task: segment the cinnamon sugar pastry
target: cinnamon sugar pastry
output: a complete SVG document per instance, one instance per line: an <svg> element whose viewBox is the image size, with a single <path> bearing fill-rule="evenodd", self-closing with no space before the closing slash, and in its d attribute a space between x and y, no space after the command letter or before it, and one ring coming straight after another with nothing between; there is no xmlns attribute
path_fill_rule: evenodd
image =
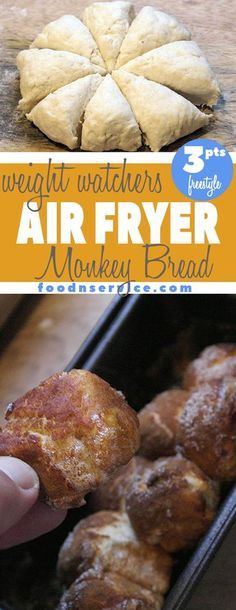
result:
<svg viewBox="0 0 236 610"><path fill-rule="evenodd" d="M186 403L180 419L179 436L179 442L184 449L185 455L199 466L205 472L213 478L224 481L234 480L236 477L236 381L233 377L232 379L226 379L220 382L200 385L191 393L189 398Z"/></svg>
<svg viewBox="0 0 236 610"><path fill-rule="evenodd" d="M96 575L100 575L112 572L150 591L154 594L162 595L168 590L172 564L172 559L160 546L153 547L138 539L131 525L127 514L114 511L101 511L80 521L64 542L59 553L58 568L59 577L64 584L68 586L77 578L87 571Z"/></svg>
<svg viewBox="0 0 236 610"><path fill-rule="evenodd" d="M108 572L101 576L94 574L89 571L76 580L64 594L58 606L57 610L149 610L160 610L163 605L163 595L156 593L155 595L150 591L145 589L134 582L113 572Z"/></svg>
<svg viewBox="0 0 236 610"><path fill-rule="evenodd" d="M195 360L191 361L186 370L184 376L184 386L189 389L204 383L222 381L225 377L236 376L236 344L232 343L220 343L218 344L209 346L204 349Z"/></svg>
<svg viewBox="0 0 236 610"><path fill-rule="evenodd" d="M138 414L140 425L140 433L141 439L139 453L143 456L152 460L162 456L174 455L177 449L176 445L177 441L176 437L179 424L179 418L181 414L188 396L188 392L179 388L175 388L156 395L151 402L144 407Z"/></svg>
<svg viewBox="0 0 236 610"><path fill-rule="evenodd" d="M84 496L95 488L120 465L127 463L137 449L139 441L138 420L134 411L129 407L122 394L114 389L105 381L88 371L82 370L73 370L68 373L57 373L17 400L8 407L6 414L7 424L0 433L0 455L9 455L20 458L32 466L39 475L41 483L41 497L54 508L67 508L81 506L84 502Z"/></svg>
<svg viewBox="0 0 236 610"><path fill-rule="evenodd" d="M193 463L179 456L165 458L160 458L143 469L143 473L138 475L131 486L127 495L126 508L132 524L138 537L150 544L160 544L167 552L175 552L193 546L205 532L214 518L219 498L217 484L212 481Z"/></svg>

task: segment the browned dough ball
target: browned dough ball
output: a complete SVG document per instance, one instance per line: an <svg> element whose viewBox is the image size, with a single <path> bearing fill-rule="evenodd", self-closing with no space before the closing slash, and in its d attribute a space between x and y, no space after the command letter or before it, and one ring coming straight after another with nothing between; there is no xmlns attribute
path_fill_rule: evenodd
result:
<svg viewBox="0 0 236 610"><path fill-rule="evenodd" d="M143 542L139 541L131 525L127 514L113 511L101 511L82 520L68 536L61 548L58 561L58 573L62 582L69 585L84 572L90 570L97 576L111 571L155 593L163 594L167 591L169 586L172 563L170 556L160 547L152 547Z"/></svg>
<svg viewBox="0 0 236 610"><path fill-rule="evenodd" d="M117 574L110 572L100 576L94 575L90 572L84 574L72 584L63 596L57 610L161 610L164 601L163 596L157 593L154 595L149 591L135 583Z"/></svg>
<svg viewBox="0 0 236 610"><path fill-rule="evenodd" d="M219 383L201 385L191 394L186 404L180 420L179 441L183 448L186 456L197 464L205 472L213 478L224 481L234 480L236 477L236 380L232 379L228 379Z"/></svg>
<svg viewBox="0 0 236 610"><path fill-rule="evenodd" d="M222 381L227 377L236 377L236 344L225 344L221 344L211 345L204 349L197 358L190 363L186 369L184 376L184 386L189 389L204 383L209 383Z"/></svg>
<svg viewBox="0 0 236 610"><path fill-rule="evenodd" d="M176 456L157 460L149 467L144 468L142 475L139 475L133 483L127 496L126 507L129 517L138 537L150 544L160 544L167 552L176 552L193 546L205 532L214 518L218 502L218 486L209 479L196 465L182 457Z"/></svg>
<svg viewBox="0 0 236 610"><path fill-rule="evenodd" d="M84 502L84 496L94 489L120 466L128 462L137 450L139 443L138 420L136 413L129 407L122 394L114 389L105 381L88 371L82 370L73 370L69 373L57 373L46 380L10 405L6 413L7 424L0 433L0 455L9 455L22 459L33 467L39 475L41 486L41 497L54 508L67 508L81 506Z"/></svg>
<svg viewBox="0 0 236 610"><path fill-rule="evenodd" d="M127 492L135 477L142 470L144 465L148 465L149 461L140 456L134 456L128 464L119 468L113 476L109 477L105 483L98 487L96 491L92 493L89 499L89 507L93 512L103 510L125 510L125 504Z"/></svg>
<svg viewBox="0 0 236 610"><path fill-rule="evenodd" d="M179 423L179 419L188 396L188 392L184 390L175 388L156 395L154 399L140 411L138 415L140 424L140 432L141 438L139 454L149 459L154 460L162 456L174 455L176 452L176 437Z"/></svg>

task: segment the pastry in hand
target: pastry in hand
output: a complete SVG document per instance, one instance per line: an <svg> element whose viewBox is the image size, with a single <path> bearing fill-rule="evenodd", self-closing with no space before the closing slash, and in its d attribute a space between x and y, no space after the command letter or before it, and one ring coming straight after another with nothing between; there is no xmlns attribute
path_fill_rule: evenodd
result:
<svg viewBox="0 0 236 610"><path fill-rule="evenodd" d="M197 358L190 363L185 372L184 379L184 386L188 389L199 385L203 383L219 382L228 377L236 377L236 344L232 343L225 343L212 345L204 349Z"/></svg>
<svg viewBox="0 0 236 610"><path fill-rule="evenodd" d="M58 606L57 610L149 610L161 610L164 601L162 595L157 593L155 595L150 591L120 575L112 572L108 572L100 576L92 573L89 571L76 580L64 594Z"/></svg>
<svg viewBox="0 0 236 610"><path fill-rule="evenodd" d="M138 415L140 424L140 435L141 437L139 453L149 459L154 460L162 456L174 455L176 452L176 438L179 419L188 396L188 392L182 389L176 388L157 394L152 401L141 410Z"/></svg>
<svg viewBox="0 0 236 610"><path fill-rule="evenodd" d="M148 465L150 462L141 456L134 456L128 464L119 468L115 473L115 474L108 478L106 482L99 486L97 490L90 495L89 502L89 507L93 512L103 510L125 510L125 504L127 492L135 477L142 470L144 465Z"/></svg>
<svg viewBox="0 0 236 610"><path fill-rule="evenodd" d="M159 543L167 552L176 552L193 546L205 532L214 518L218 502L218 485L210 480L196 465L180 456L159 459L144 469L142 475L137 476L127 495L126 509L135 532L140 539L154 545Z"/></svg>
<svg viewBox="0 0 236 610"><path fill-rule="evenodd" d="M179 442L184 449L185 455L199 466L206 473L213 478L223 481L228 481L236 479L236 379L230 378L218 383L210 383L201 385L192 392L186 403L180 419L179 436Z"/></svg>
<svg viewBox="0 0 236 610"><path fill-rule="evenodd" d="M69 535L62 546L59 554L58 567L58 573L61 580L64 584L69 585L84 572L89 571L100 576L108 572L113 572L150 591L154 594L164 594L169 588L172 561L170 557L162 548L150 546L144 542L139 541L131 525L126 513L111 511L101 511L82 520Z"/></svg>
<svg viewBox="0 0 236 610"><path fill-rule="evenodd" d="M68 373L57 373L9 405L6 414L7 423L0 433L0 455L8 455L22 459L33 467L39 475L41 486L41 498L54 508L69 508L84 505L84 496L93 490L120 466L128 462L136 451L139 443L138 420L136 414L128 405L123 395L111 387L108 383L89 371L81 370L73 370Z"/></svg>

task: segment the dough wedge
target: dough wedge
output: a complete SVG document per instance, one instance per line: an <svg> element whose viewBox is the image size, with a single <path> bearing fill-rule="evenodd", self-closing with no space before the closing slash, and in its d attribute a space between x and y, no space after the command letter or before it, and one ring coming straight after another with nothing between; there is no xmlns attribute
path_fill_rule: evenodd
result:
<svg viewBox="0 0 236 610"><path fill-rule="evenodd" d="M20 72L21 79L20 83L22 98L19 102L18 108L25 113L30 111L38 102L52 92L67 84L85 76L89 74L98 73L104 74L104 70L92 63L86 58L76 54L64 51L57 51L49 49L28 49L20 52L17 57L17 66Z"/></svg>
<svg viewBox="0 0 236 610"><path fill-rule="evenodd" d="M111 72L115 67L117 58L119 54L122 43L129 29L130 24L134 17L134 9L132 4L128 2L119 0L112 2L95 2L86 8L83 15L83 21L90 31L94 38L97 44L108 71Z"/></svg>
<svg viewBox="0 0 236 610"><path fill-rule="evenodd" d="M90 99L102 81L101 75L97 74L92 74L77 80L59 89L55 92L50 94L36 105L29 114L26 115L28 119L34 123L47 137L56 142L64 144L72 150L79 147L81 142L81 136L82 120L85 109Z"/></svg>
<svg viewBox="0 0 236 610"><path fill-rule="evenodd" d="M125 38L122 43L116 66L118 68L134 58L162 45L178 40L189 40L191 35L187 28L176 19L175 17L158 10L151 6L144 6L133 21Z"/></svg>
<svg viewBox="0 0 236 610"><path fill-rule="evenodd" d="M163 147L195 131L208 124L209 120L209 116L203 113L190 102L173 91L164 86L148 80L141 76L137 76L123 70L113 71L113 76L121 90L127 99L134 113L136 119L143 133L144 143L148 145L152 151L158 151ZM140 90L143 96L140 99Z"/></svg>
<svg viewBox="0 0 236 610"><path fill-rule="evenodd" d="M85 116L82 131L82 138L81 149L89 151L102 151L115 150L136 151L142 144L141 133L133 113L128 102L111 76L107 75L102 81L96 92L89 102L85 111Z"/></svg>
<svg viewBox="0 0 236 610"><path fill-rule="evenodd" d="M205 104L211 107L216 103L220 93L219 86L209 64L204 55L196 43L192 41L176 41L152 50L136 58L121 67L122 69L137 75L141 75L148 79L168 87L187 98L194 104L199 106Z"/></svg>
<svg viewBox="0 0 236 610"><path fill-rule="evenodd" d="M72 52L83 56L90 60L91 62L105 68L104 63L95 41L88 29L80 19L72 15L66 14L58 19L47 24L42 31L35 39L31 45L31 48L46 48L56 50L62 50Z"/></svg>

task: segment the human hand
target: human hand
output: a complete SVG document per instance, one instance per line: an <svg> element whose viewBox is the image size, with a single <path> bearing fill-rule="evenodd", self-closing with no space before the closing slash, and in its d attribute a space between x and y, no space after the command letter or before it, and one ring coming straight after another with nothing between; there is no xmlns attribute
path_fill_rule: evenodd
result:
<svg viewBox="0 0 236 610"><path fill-rule="evenodd" d="M38 500L39 492L39 480L35 471L27 464L17 458L9 457L0 457L0 548L2 549L17 545L39 536L57 527L64 519L66 515L66 510L53 510L48 506Z"/></svg>

